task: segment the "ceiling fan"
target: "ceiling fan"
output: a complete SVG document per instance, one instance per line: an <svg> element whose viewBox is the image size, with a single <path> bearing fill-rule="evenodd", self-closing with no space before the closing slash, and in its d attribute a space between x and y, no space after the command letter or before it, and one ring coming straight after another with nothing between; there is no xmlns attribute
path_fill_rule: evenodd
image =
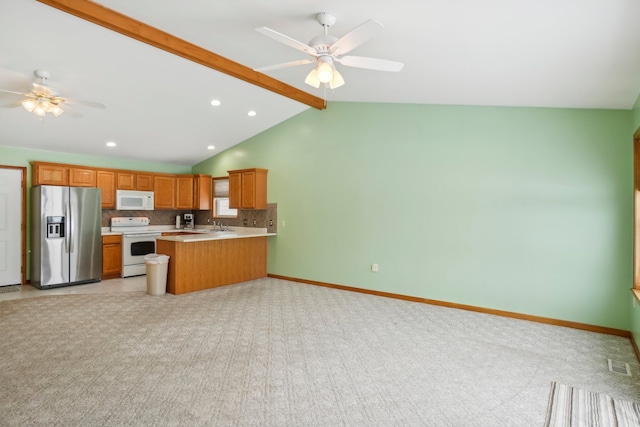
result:
<svg viewBox="0 0 640 427"><path fill-rule="evenodd" d="M332 89L342 86L345 82L342 76L335 67L336 63L346 66L373 70L397 72L403 68L404 64L397 62L374 58L355 56L341 56L359 46L383 29L383 25L372 19L366 21L339 38L328 34L328 28L337 22L335 16L329 13L324 12L316 14L316 18L324 30L322 35L312 38L308 44L303 43L266 27L255 28L257 32L312 56L313 58L300 60L258 68L254 70L261 72L307 64L316 63L316 67L306 76L305 83L317 88L324 84Z"/></svg>
<svg viewBox="0 0 640 427"><path fill-rule="evenodd" d="M22 101L7 105L10 107L17 107L22 106L28 111L41 118L45 117L46 113L51 113L56 117L66 112L71 116L76 118L83 117L83 115L71 109L68 104L76 104L96 108L105 109L106 105L96 102L73 100L59 96L57 90L47 84L47 79L51 78L51 73L45 70L34 70L35 76L39 78L39 82L34 82L27 88L28 92L20 92L0 89L1 92L21 95L25 97Z"/></svg>

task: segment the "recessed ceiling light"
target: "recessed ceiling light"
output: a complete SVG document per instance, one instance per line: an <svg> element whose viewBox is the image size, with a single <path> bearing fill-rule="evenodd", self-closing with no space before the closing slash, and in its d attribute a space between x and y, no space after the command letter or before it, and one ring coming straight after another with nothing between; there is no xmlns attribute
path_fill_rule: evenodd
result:
<svg viewBox="0 0 640 427"><path fill-rule="evenodd" d="M221 104L220 100L215 99L211 101L211 105L213 106L217 106L221 105Z"/></svg>
<svg viewBox="0 0 640 427"><path fill-rule="evenodd" d="M109 147L115 147L116 145L116 143L114 142L108 142L105 144Z"/></svg>
<svg viewBox="0 0 640 427"><path fill-rule="evenodd" d="M207 149L210 150L214 150L215 148L215 146L211 145L207 146Z"/></svg>
<svg viewBox="0 0 640 427"><path fill-rule="evenodd" d="M248 116L253 117L254 115L255 117L257 113L254 111L252 110L248 112Z"/></svg>

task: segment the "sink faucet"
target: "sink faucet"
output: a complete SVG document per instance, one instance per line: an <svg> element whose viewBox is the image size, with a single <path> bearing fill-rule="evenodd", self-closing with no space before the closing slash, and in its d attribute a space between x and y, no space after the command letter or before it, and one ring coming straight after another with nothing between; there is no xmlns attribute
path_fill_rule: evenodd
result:
<svg viewBox="0 0 640 427"><path fill-rule="evenodd" d="M228 226L224 226L222 222L222 221L215 222L217 221L213 218L209 218L208 217L207 222L211 223L212 221L214 229L214 231L217 224L219 227L219 231L227 231L229 230Z"/></svg>

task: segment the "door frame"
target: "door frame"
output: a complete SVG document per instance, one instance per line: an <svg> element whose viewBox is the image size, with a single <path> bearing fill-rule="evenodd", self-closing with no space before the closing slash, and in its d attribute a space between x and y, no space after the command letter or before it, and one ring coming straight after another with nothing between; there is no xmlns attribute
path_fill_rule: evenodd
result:
<svg viewBox="0 0 640 427"><path fill-rule="evenodd" d="M26 272L27 268L26 261L26 254L27 250L26 243L26 207L27 181L26 183L27 175L27 168L18 166L4 165L0 164L0 169L9 169L20 170L22 173L21 183L22 191L21 222L21 243L22 247L21 260L21 285L26 285Z"/></svg>
<svg viewBox="0 0 640 427"><path fill-rule="evenodd" d="M640 128L638 128L634 134L633 148L634 154L633 160L634 168L634 217L633 238L634 242L633 246L633 290L640 290Z"/></svg>

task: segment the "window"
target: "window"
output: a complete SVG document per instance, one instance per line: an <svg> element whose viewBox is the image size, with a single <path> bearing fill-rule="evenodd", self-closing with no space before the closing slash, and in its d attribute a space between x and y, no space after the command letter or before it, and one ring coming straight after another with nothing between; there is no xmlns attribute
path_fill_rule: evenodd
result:
<svg viewBox="0 0 640 427"><path fill-rule="evenodd" d="M233 209L229 208L229 197L215 197L214 200L214 212L213 217L230 217L237 218L237 209Z"/></svg>
<svg viewBox="0 0 640 427"><path fill-rule="evenodd" d="M213 209L212 216L215 218L237 218L238 214L238 210L229 208L229 182L228 177L223 177L219 178L213 178L213 192L214 196L213 201Z"/></svg>

